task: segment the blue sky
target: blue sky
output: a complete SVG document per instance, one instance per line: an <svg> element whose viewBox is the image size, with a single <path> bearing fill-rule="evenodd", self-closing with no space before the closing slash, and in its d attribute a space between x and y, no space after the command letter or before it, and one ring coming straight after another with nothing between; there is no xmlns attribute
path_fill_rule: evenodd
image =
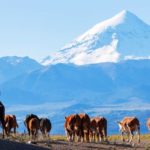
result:
<svg viewBox="0 0 150 150"><path fill-rule="evenodd" d="M39 60L62 47L66 44L74 39L97 23L113 16L118 13L124 9L131 11L147 23L150 24L150 16L149 18L150 10L149 8L150 4L150 0L103 0L105 1L99 0L6 0L4 1L0 0L0 56L12 55L23 56L27 55L39 61Z"/></svg>

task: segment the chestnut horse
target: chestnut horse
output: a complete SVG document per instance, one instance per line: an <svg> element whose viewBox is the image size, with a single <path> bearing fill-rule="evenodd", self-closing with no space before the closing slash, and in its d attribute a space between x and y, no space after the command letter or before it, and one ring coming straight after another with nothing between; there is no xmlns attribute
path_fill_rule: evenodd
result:
<svg viewBox="0 0 150 150"><path fill-rule="evenodd" d="M124 140L125 142L124 138L124 134L127 134L128 138L128 142L129 142L131 143L133 139L133 133L136 132L137 132L138 138L138 143L140 143L140 125L139 120L135 117L125 117L122 121L118 122L119 127L121 132L123 142Z"/></svg>
<svg viewBox="0 0 150 150"><path fill-rule="evenodd" d="M68 142L69 141L75 141L75 136L77 137L77 141L80 141L81 135L81 120L78 114L72 114L66 117L65 118L65 122L64 126L66 133Z"/></svg>
<svg viewBox="0 0 150 150"><path fill-rule="evenodd" d="M40 128L40 124L39 119L35 118L31 118L28 123L29 133L30 131L31 137L34 141L35 140L37 136L39 128Z"/></svg>
<svg viewBox="0 0 150 150"><path fill-rule="evenodd" d="M26 117L24 121L24 123L27 129L28 133L29 137L30 135L29 122L32 118L37 118L35 119L39 120L38 116L34 114L30 114L26 115Z"/></svg>
<svg viewBox="0 0 150 150"><path fill-rule="evenodd" d="M6 130L6 134L8 137L11 131L11 129L15 129L13 131L15 136L16 134L16 128L18 128L17 119L16 121L16 116L14 115L5 115L5 126Z"/></svg>

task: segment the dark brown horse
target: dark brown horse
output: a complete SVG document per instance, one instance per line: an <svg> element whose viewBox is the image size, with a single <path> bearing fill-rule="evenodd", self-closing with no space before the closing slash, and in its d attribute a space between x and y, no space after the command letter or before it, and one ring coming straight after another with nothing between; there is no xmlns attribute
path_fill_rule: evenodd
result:
<svg viewBox="0 0 150 150"><path fill-rule="evenodd" d="M90 142L95 142L96 141L96 137L98 133L97 128L97 123L95 119L96 118L91 118L90 121L91 122L90 125Z"/></svg>
<svg viewBox="0 0 150 150"><path fill-rule="evenodd" d="M38 116L34 114L28 114L25 119L24 122L25 125L27 129L29 136L30 136L29 122L32 118L37 118L35 119L39 120Z"/></svg>
<svg viewBox="0 0 150 150"><path fill-rule="evenodd" d="M79 114L79 116L81 120L81 133L82 141L85 142L83 141L89 142L89 138L90 126L90 116L89 118L88 114L82 113L84 114Z"/></svg>
<svg viewBox="0 0 150 150"><path fill-rule="evenodd" d="M48 118L40 118L40 129L43 135L43 137L47 137L45 136L49 137L49 132L50 132L52 127L51 122Z"/></svg>
<svg viewBox="0 0 150 150"><path fill-rule="evenodd" d="M3 133L3 138L4 138L5 124L4 118L5 116L5 108L2 102L0 100L0 121L2 125Z"/></svg>
<svg viewBox="0 0 150 150"><path fill-rule="evenodd" d="M101 142L102 140L105 141L103 140L107 141L107 122L106 118L102 117L95 117L91 119L90 135L91 138L90 139L95 142L96 140L96 136L97 138L97 142L99 141Z"/></svg>

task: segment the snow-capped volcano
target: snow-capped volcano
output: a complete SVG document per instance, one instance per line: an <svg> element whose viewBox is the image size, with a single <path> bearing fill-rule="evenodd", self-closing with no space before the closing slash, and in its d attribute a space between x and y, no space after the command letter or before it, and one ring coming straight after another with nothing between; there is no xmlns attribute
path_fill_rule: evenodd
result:
<svg viewBox="0 0 150 150"><path fill-rule="evenodd" d="M150 58L150 26L145 23L135 15L128 11L124 10L115 16L96 25L95 26L61 49L56 53L41 62L46 65L46 64L69 63L77 64L78 65L91 64L103 62L117 62L122 60L131 59L146 59Z"/></svg>

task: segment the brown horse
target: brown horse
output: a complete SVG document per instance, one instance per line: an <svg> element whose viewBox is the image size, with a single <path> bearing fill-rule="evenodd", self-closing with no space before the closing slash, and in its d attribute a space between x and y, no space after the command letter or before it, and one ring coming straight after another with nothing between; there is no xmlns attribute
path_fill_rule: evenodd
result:
<svg viewBox="0 0 150 150"><path fill-rule="evenodd" d="M65 118L65 122L64 126L66 133L68 142L69 141L75 141L75 136L77 137L77 141L80 141L81 135L81 120L78 114L73 114L71 115L70 115L66 117Z"/></svg>
<svg viewBox="0 0 150 150"><path fill-rule="evenodd" d="M47 118L41 118L39 119L40 121L40 129L43 135L43 137L47 137L45 136L49 137L49 133L51 130L52 126L50 120Z"/></svg>
<svg viewBox="0 0 150 150"><path fill-rule="evenodd" d="M0 121L2 125L3 135L2 137L4 138L5 124L4 118L5 116L5 108L2 102L0 100Z"/></svg>
<svg viewBox="0 0 150 150"><path fill-rule="evenodd" d="M124 138L124 134L127 134L128 138L128 142L132 142L133 138L133 133L136 131L138 135L138 142L140 142L140 125L139 120L135 117L125 117L122 121L118 122L119 127L121 132L123 142L124 140L125 142Z"/></svg>
<svg viewBox="0 0 150 150"><path fill-rule="evenodd" d="M39 127L40 129L40 124L39 119L35 118L33 118L29 120L28 124L29 132L31 133L31 137L34 141L36 138L38 133Z"/></svg>
<svg viewBox="0 0 150 150"><path fill-rule="evenodd" d="M26 115L26 117L24 121L24 123L27 129L28 133L29 137L30 135L29 122L32 118L37 118L35 119L39 120L38 116L34 114L30 114Z"/></svg>
<svg viewBox="0 0 150 150"><path fill-rule="evenodd" d="M17 119L16 121L16 116L14 115L5 115L5 125L6 131L5 131L7 136L9 136L12 128L13 129L15 130L13 131L15 136L16 134L16 128L18 128Z"/></svg>
<svg viewBox="0 0 150 150"><path fill-rule="evenodd" d="M89 138L90 124L90 117L86 114L79 114L81 121L81 135L83 143L84 141L89 142Z"/></svg>
<svg viewBox="0 0 150 150"><path fill-rule="evenodd" d="M103 117L95 117L91 119L91 123L90 132L91 141L94 141L95 143L96 139L95 137L97 137L97 141L101 141L99 142L103 141L101 140L105 141L103 140L107 141L107 120Z"/></svg>

